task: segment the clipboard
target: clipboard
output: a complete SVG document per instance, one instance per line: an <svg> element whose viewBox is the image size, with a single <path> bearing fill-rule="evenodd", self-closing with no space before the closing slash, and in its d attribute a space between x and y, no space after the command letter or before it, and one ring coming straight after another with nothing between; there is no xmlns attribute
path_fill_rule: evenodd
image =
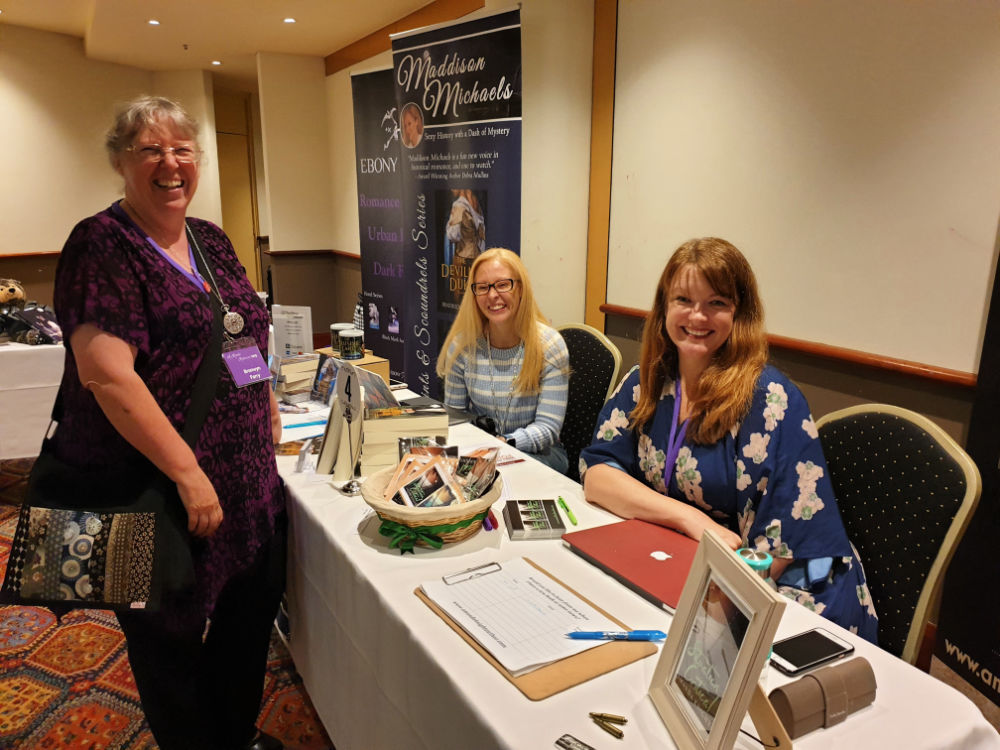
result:
<svg viewBox="0 0 1000 750"><path fill-rule="evenodd" d="M480 655L531 700L540 700L601 675L656 653L658 649L653 643L646 641L611 641L580 653L545 665L525 674L515 677L439 607L418 587L413 593L440 617ZM561 581L528 558L524 558L526 562L569 591L624 629L629 629L625 624Z"/></svg>

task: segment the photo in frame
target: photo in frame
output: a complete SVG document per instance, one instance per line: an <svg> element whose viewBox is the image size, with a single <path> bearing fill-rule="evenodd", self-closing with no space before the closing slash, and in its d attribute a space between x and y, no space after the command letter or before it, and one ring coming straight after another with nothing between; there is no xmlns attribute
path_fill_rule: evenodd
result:
<svg viewBox="0 0 1000 750"><path fill-rule="evenodd" d="M732 747L748 708L766 745L791 746L758 682L787 601L767 585L736 553L725 546L717 536L708 530L703 534L649 688L650 698L680 750L719 750Z"/></svg>

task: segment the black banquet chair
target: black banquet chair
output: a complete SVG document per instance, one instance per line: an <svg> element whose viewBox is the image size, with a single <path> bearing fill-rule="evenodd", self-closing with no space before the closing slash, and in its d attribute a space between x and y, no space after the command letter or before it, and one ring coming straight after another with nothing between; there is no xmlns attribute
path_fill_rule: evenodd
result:
<svg viewBox="0 0 1000 750"><path fill-rule="evenodd" d="M566 415L559 439L565 447L569 461L568 477L579 482L579 457L581 450L591 443L600 411L615 385L621 365L621 355L617 347L601 332L590 326L582 324L568 324L557 328L567 345L571 368Z"/></svg>
<svg viewBox="0 0 1000 750"><path fill-rule="evenodd" d="M933 421L915 412L886 404L863 404L831 413L816 421L837 500L849 538L858 550L879 621L879 646L913 665L917 662L928 623L937 621L944 573L980 499L982 481L977 467L965 451Z"/></svg>

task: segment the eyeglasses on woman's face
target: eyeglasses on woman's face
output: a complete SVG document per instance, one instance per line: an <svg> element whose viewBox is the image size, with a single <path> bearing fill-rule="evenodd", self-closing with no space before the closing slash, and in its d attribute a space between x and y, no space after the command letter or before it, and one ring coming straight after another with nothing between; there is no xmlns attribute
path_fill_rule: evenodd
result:
<svg viewBox="0 0 1000 750"><path fill-rule="evenodd" d="M478 282L470 284L472 291L475 296L483 296L489 293L490 289L494 289L499 293L507 293L512 291L516 283L516 279L504 278L491 283L484 283Z"/></svg>
<svg viewBox="0 0 1000 750"><path fill-rule="evenodd" d="M198 160L201 151L191 145L184 145L169 147L165 147L158 144L148 144L146 145L130 145L124 150L136 155L142 161L148 163L158 163L164 160L168 153L172 153L177 163L192 163Z"/></svg>

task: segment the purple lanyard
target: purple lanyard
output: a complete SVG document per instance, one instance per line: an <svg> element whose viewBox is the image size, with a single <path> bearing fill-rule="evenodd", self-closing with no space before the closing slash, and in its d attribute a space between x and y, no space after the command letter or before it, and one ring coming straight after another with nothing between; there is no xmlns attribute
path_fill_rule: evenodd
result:
<svg viewBox="0 0 1000 750"><path fill-rule="evenodd" d="M678 377L675 388L675 401L671 421L671 427L668 441L664 477L665 490L669 491L670 479L673 473L680 449L684 441L689 420L685 418L678 431L678 418L681 411L681 394L680 379Z"/></svg>

